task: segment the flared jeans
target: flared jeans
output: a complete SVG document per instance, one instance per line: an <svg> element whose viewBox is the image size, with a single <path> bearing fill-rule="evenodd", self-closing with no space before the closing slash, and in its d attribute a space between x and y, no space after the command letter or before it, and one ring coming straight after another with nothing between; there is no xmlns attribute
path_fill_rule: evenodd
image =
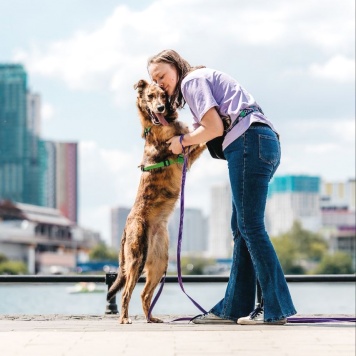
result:
<svg viewBox="0 0 356 356"><path fill-rule="evenodd" d="M253 124L247 131L228 146L224 151L228 166L232 197L232 215L231 226L234 243L232 264L229 280L224 298L213 307L210 311L221 318L235 320L249 315L254 310L256 299L256 285L258 280L261 288L264 307L264 315L265 321L273 321L283 319L296 313L286 281L278 258L265 228L264 217L269 183L279 165L281 156L280 145L277 135L269 126L261 124Z"/></svg>

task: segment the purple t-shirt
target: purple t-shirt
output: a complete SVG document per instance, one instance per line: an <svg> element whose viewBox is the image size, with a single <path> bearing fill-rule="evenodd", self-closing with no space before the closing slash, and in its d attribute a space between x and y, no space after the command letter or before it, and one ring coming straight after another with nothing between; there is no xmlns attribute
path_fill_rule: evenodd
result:
<svg viewBox="0 0 356 356"><path fill-rule="evenodd" d="M220 116L229 116L233 123L236 119L242 110L253 105L258 105L252 95L247 92L237 81L230 76L222 72L208 68L201 68L189 73L183 80L181 86L182 93L193 115L194 122L193 126L196 128L200 125L200 121L208 110L215 106ZM253 112L240 120L226 136L223 143L223 150L232 142L244 133L253 122L260 122L268 125L276 132L271 122L264 115L259 112Z"/></svg>

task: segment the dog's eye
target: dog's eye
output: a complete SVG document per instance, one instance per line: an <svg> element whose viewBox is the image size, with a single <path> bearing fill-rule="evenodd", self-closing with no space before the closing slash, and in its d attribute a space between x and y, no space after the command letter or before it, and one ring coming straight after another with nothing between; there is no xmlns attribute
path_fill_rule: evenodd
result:
<svg viewBox="0 0 356 356"><path fill-rule="evenodd" d="M154 96L152 95L154 94L148 94L147 97L149 100L152 100Z"/></svg>

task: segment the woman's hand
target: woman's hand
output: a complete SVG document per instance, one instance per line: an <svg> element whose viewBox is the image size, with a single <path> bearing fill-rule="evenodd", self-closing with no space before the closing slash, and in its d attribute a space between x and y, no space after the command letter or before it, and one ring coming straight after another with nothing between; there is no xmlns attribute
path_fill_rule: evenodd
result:
<svg viewBox="0 0 356 356"><path fill-rule="evenodd" d="M169 149L173 152L171 153L177 154L181 154L183 151L182 144L181 146L180 140L180 136L175 136L173 137L167 141L167 144L169 144Z"/></svg>
<svg viewBox="0 0 356 356"><path fill-rule="evenodd" d="M184 139L181 145L180 140L180 136L175 136L168 140L167 143L169 145L169 149L175 154L181 154L183 151L182 145L185 147L206 142L216 137L223 135L223 129L224 131L222 120L217 112L215 106L214 108L209 109L203 117L198 128L191 132L184 135Z"/></svg>

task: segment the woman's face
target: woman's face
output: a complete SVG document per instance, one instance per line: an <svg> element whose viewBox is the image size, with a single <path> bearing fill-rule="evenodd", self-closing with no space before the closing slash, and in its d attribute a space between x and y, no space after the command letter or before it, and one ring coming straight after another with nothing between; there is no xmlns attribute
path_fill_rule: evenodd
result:
<svg viewBox="0 0 356 356"><path fill-rule="evenodd" d="M151 63L149 66L149 73L153 81L157 83L160 87L164 89L166 93L170 96L174 93L178 80L178 74L176 69L173 65L163 62L158 63Z"/></svg>

